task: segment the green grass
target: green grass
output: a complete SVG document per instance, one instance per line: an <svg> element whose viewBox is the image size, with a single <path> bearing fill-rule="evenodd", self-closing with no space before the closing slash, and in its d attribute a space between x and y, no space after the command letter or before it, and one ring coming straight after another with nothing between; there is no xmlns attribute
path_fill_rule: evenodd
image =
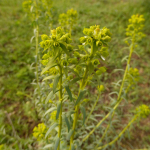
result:
<svg viewBox="0 0 150 150"><path fill-rule="evenodd" d="M35 116L33 103L31 101L28 97L18 95L17 92L20 91L31 96L32 98L34 89L31 83L34 78L34 70L31 70L31 64L34 63L35 48L34 41L30 44L30 40L33 35L33 30L31 22L25 15L22 8L22 0L18 0L12 1L4 0L0 2L0 49L0 111L1 117L0 124L0 128L5 127L7 135L14 137L12 126L8 120L7 116L4 112L5 110L9 114L17 133L22 139L22 145L26 145L27 140L31 145L27 148L32 147L33 140L29 141L27 139L31 136L33 127L38 123L38 121ZM105 74L102 80L102 83L107 83L105 86L107 87L108 91L106 91L104 101L108 98L109 89L114 89L111 83L118 81L121 77L121 73L111 73L115 69L119 69L125 66L125 62L121 62L121 59L128 54L127 49L122 49L126 46L123 40L125 37L125 29L127 26L129 17L134 14L143 14L146 20L145 23L144 33L146 34L146 38L138 45L140 45L137 51L138 55L134 53L132 64L133 67L137 67L140 71L141 79L138 88L130 92L129 98L133 106L143 103L149 104L150 96L150 41L150 2L138 0L129 0L125 1L115 0L88 0L84 1L78 0L62 1L58 0L54 5L53 13L54 17L54 28L58 26L58 15L67 11L68 9L73 8L77 10L79 15L78 24L73 32L74 43L79 45L79 37L83 35L82 31L84 27L88 27L91 25L99 24L102 28L104 26L108 27L113 34L109 49L110 53L106 66L109 72ZM129 140L123 140L124 144L127 147L140 148L145 148L150 146L149 136L147 134L150 130L148 127L150 119L139 122L139 125L135 125L136 129L132 131L132 138ZM40 24L40 34L49 33L49 28L42 24L42 21ZM9 141L6 139L2 141L0 138L0 143L6 142L13 147L13 142ZM122 114L125 115L123 110ZM140 130L137 135L137 131ZM0 132L0 137L2 136Z"/></svg>

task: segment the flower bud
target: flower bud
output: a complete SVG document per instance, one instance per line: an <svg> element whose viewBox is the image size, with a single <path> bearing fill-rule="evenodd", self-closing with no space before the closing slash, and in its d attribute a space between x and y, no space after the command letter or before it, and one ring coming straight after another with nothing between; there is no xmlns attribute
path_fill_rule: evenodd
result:
<svg viewBox="0 0 150 150"><path fill-rule="evenodd" d="M53 36L51 37L53 41L56 41L56 36L55 35L51 35Z"/></svg>
<svg viewBox="0 0 150 150"><path fill-rule="evenodd" d="M91 44L93 40L91 39L93 38L89 38L85 41L87 41L87 43Z"/></svg>
<svg viewBox="0 0 150 150"><path fill-rule="evenodd" d="M63 60L62 63L63 66L67 66L68 64L69 63L65 60Z"/></svg>
<svg viewBox="0 0 150 150"><path fill-rule="evenodd" d="M60 46L58 42L55 42L54 45L55 47L59 47Z"/></svg>
<svg viewBox="0 0 150 150"><path fill-rule="evenodd" d="M111 41L111 37L107 36L106 36L101 39L105 42L107 42Z"/></svg>
<svg viewBox="0 0 150 150"><path fill-rule="evenodd" d="M83 61L87 61L89 57L88 56L87 54L86 56L84 56L82 57Z"/></svg>
<svg viewBox="0 0 150 150"><path fill-rule="evenodd" d="M44 41L49 39L49 38L46 34L42 34L44 35L41 35L41 39Z"/></svg>
<svg viewBox="0 0 150 150"><path fill-rule="evenodd" d="M81 43L85 43L86 42L86 38L85 37L81 37L80 40Z"/></svg>
<svg viewBox="0 0 150 150"><path fill-rule="evenodd" d="M96 41L96 46L102 46L102 42L100 41Z"/></svg>
<svg viewBox="0 0 150 150"><path fill-rule="evenodd" d="M96 59L92 61L92 63L94 66L98 66L96 65L100 64L98 59Z"/></svg>

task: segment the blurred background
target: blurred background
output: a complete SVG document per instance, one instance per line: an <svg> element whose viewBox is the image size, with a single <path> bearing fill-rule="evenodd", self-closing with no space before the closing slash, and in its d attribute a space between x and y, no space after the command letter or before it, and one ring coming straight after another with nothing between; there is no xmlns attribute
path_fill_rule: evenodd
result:
<svg viewBox="0 0 150 150"><path fill-rule="evenodd" d="M31 102L34 92L34 85L32 83L35 78L35 71L32 67L35 60L35 43L34 39L31 40L34 34L33 28L33 24L24 11L22 7L23 0L0 0L0 145L3 144L7 147L7 150L16 149L31 149L29 150L37 149L37 145L36 141L32 136L33 129L41 120L34 108L34 103ZM122 110L124 115L129 108L143 103L150 106L150 0L67 0L55 0L51 9L52 17L52 28L55 28L59 26L58 20L59 14L63 13L72 8L78 11L78 21L72 33L73 43L77 49L79 42L79 38L84 35L82 32L84 27L88 27L91 25L100 25L101 28L105 26L110 29L112 36L112 40L109 45L109 56L106 63L107 71L103 77L102 81L106 88L106 90L103 95L104 100L106 103L109 98L109 94L113 86L111 83L117 81L122 77L122 73L113 73L114 69L120 69L125 68L126 63L121 59L130 52L125 48L126 46L124 40L126 37L125 33L128 23L128 19L134 14L144 15L145 21L145 26L143 32L147 35L139 44L139 46L133 55L132 66L139 69L140 76L140 80L137 87L132 91L130 92L129 97L132 101L132 106L128 105ZM121 144L126 149L150 148L150 118L147 118L134 125L130 133L130 138L126 137ZM50 30L48 23L41 19L39 26L39 43L41 40L40 35L45 34L49 34ZM21 146L18 146L18 136L20 137L19 142ZM127 123L124 119L122 123Z"/></svg>

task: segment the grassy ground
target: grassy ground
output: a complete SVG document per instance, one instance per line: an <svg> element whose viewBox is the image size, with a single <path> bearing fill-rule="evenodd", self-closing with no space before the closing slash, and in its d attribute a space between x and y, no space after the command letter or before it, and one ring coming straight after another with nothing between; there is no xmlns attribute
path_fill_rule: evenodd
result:
<svg viewBox="0 0 150 150"><path fill-rule="evenodd" d="M39 121L35 116L34 107L28 96L32 97L34 88L31 83L34 78L34 70L31 69L31 64L34 63L34 56L35 52L34 41L30 44L30 40L33 35L33 29L29 19L27 19L22 9L22 0L17 0L13 1L9 0L2 0L0 3L0 51L0 120L0 132L0 139L0 143L6 143L12 147L14 142L12 142L8 136L15 137L15 133L21 137L23 146L27 142L32 150L34 143L31 137L29 140L33 128ZM53 13L54 15L54 28L58 26L58 15L67 11L68 9L73 8L77 10L79 15L79 20L73 34L74 43L79 43L79 37L83 35L82 32L83 28L91 25L100 24L101 27L105 26L109 28L113 35L109 50L110 54L106 65L108 69L108 74L107 72L102 80L107 90L104 97L105 102L109 99L108 94L112 89L112 84L108 83L118 81L121 77L121 73L111 73L115 69L119 69L125 66L125 62L121 62L122 58L129 52L125 49L123 49L126 45L124 44L125 32L130 16L134 14L143 14L145 19L146 18L144 32L147 36L143 41L139 43L139 47L136 54L133 55L132 66L139 69L141 78L138 88L130 92L130 96L129 96L131 107L144 103L150 106L149 102L150 98L150 31L150 3L146 0L141 1L139 0L91 0L81 1L77 0L63 1L58 0L54 5ZM131 139L123 142L126 148L145 148L150 146L150 135L149 137L150 129L150 119L148 118L135 125L135 129L131 131ZM40 34L49 33L49 29L40 23ZM29 149L29 148L22 147L22 149ZM3 140L4 134L7 135ZM124 113L126 113L125 108L124 109ZM3 132L5 127L5 133ZM18 94L23 93L25 94Z"/></svg>

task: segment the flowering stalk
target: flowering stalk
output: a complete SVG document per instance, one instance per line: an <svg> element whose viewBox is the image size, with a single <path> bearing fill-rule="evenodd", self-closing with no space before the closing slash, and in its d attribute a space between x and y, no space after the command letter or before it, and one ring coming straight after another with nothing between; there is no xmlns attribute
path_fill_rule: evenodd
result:
<svg viewBox="0 0 150 150"><path fill-rule="evenodd" d="M125 71L122 82L119 92L117 100L117 104L114 106L113 111L112 111L107 114L95 127L82 141L84 142L92 133L93 135L93 133L100 124L108 118L111 114L113 112L112 117L113 118L115 111L118 106L122 100L121 97L125 81L126 81L127 74L129 69L131 57L134 49L135 47L135 41L140 39L145 35L140 32L139 32L143 27L142 23L143 23L144 20L142 14L141 16L135 15L133 15L130 20L128 21L132 24L128 25L127 32L126 34L131 37L131 46L129 55L126 68ZM106 133L109 128L110 125L108 125L105 132ZM127 44L129 44L128 42L127 40ZM102 140L104 137L103 135Z"/></svg>
<svg viewBox="0 0 150 150"><path fill-rule="evenodd" d="M59 99L61 107L60 109L59 118L59 128L58 135L59 139L61 138L61 134L62 124L62 98L63 100L62 93L62 70L61 66L57 66L59 67L60 76L59 83ZM60 141L59 141L58 150L60 150Z"/></svg>
<svg viewBox="0 0 150 150"><path fill-rule="evenodd" d="M79 110L80 102L75 108L75 114L74 119L73 126L72 130L73 128L73 133L70 140L70 150L71 150L71 147L73 142L75 131L75 130L77 123L79 112L78 114ZM87 76L88 68L87 66L85 72L85 73L82 80L80 88L78 95L79 95L80 91L82 91L84 88L84 84Z"/></svg>
<svg viewBox="0 0 150 150"><path fill-rule="evenodd" d="M100 29L99 26L92 26L89 28L85 28L83 31L84 34L88 36L82 37L80 38L80 42L84 44L81 46L78 47L87 53L82 58L84 62L86 67L84 71L84 74L80 83L80 89L78 95L79 96L81 92L82 91L83 91L86 86L90 76L93 72L94 75L100 75L106 71L107 70L103 67L98 68L97 65L100 64L98 59L93 59L96 58L102 58L104 53L107 54L107 47L103 47L103 45L107 46L107 44L111 39L111 34L109 30L109 29L106 28ZM75 111L73 125L72 131L73 129L73 134L71 135L70 144L70 150L71 150L74 138L75 131L79 114L79 110L81 103L79 102L75 107ZM86 52L86 50L85 50L83 45L89 45L90 45L91 49L90 52ZM98 69L95 73L93 68ZM101 49L99 52L98 49L101 48ZM77 56L77 53L76 54Z"/></svg>

